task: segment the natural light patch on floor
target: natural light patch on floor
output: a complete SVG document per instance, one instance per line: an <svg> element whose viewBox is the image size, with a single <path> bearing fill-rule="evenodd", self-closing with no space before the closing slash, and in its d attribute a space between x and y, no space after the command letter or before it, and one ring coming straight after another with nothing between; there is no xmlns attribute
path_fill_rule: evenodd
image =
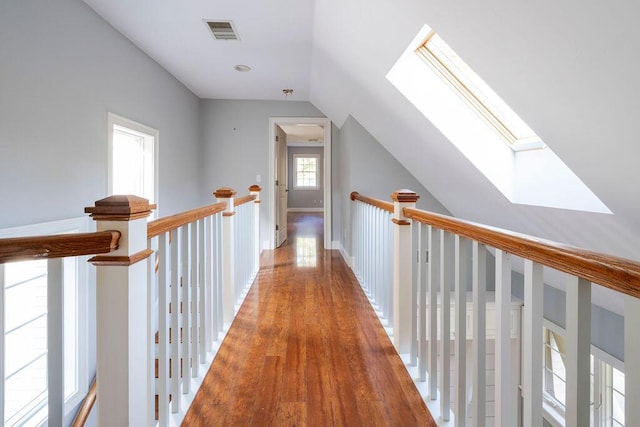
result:
<svg viewBox="0 0 640 427"><path fill-rule="evenodd" d="M530 131L529 127L510 109L505 113L486 112L482 107L474 109L473 104L497 104L504 103L456 54L454 60L445 65L446 59L438 60L441 52L434 55L425 50L425 40L434 33L425 25L387 75L387 79L467 157L493 184L512 203L603 213L612 213L598 198L564 163L560 158L533 133L521 139L517 136L511 139L496 124L494 118L502 119L505 115L512 115ZM482 95L468 95L459 89L475 86L487 87L486 93L490 93L489 101L484 101ZM445 73L437 68L444 70L459 68L474 74L470 77L445 77ZM449 48L443 43L432 47L434 51L440 49L446 53ZM432 64L428 66L428 56L432 56Z"/></svg>

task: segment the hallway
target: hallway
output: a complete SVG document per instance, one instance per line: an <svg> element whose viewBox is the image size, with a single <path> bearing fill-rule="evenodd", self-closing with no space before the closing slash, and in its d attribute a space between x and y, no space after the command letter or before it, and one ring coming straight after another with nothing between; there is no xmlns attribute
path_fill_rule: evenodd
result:
<svg viewBox="0 0 640 427"><path fill-rule="evenodd" d="M201 388L184 420L183 425L253 426L331 426L414 426L435 425L396 352L352 273L337 251L325 251L322 246L322 216L311 214L288 214L288 239L280 249L263 252L260 271L221 347Z"/></svg>

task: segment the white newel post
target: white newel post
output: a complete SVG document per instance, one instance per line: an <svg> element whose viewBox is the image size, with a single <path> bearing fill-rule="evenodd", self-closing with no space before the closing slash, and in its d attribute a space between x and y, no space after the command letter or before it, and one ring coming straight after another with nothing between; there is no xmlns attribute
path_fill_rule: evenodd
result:
<svg viewBox="0 0 640 427"><path fill-rule="evenodd" d="M228 187L223 187L216 190L214 194L218 202L224 202L228 205L223 213L222 224L222 245L221 249L222 290L223 316L223 323L230 324L233 320L235 312L235 284L234 269L235 261L234 257L235 249L234 235L235 217L234 197L236 193L234 190Z"/></svg>
<svg viewBox="0 0 640 427"><path fill-rule="evenodd" d="M394 344L398 353L407 353L411 351L412 328L412 307L413 303L412 286L413 253L411 221L402 214L405 207L415 208L419 196L415 192L405 189L394 192L391 196L394 202L394 212L392 221L394 225L393 283L393 326Z"/></svg>
<svg viewBox="0 0 640 427"><path fill-rule="evenodd" d="M260 230L259 226L260 218L260 195L261 187L257 185L253 185L249 187L249 191L251 195L255 195L256 197L254 201L254 258L254 269L253 273L258 271L260 267Z"/></svg>
<svg viewBox="0 0 640 427"><path fill-rule="evenodd" d="M98 426L141 426L150 425L148 408L152 405L154 399L148 386L151 379L151 369L149 362L147 301L147 265L145 261L152 252L147 246L147 218L155 206L149 204L148 200L134 196L112 196L95 202L95 207L84 208L97 222L97 231L116 230L121 233L117 250L106 255L95 256L89 261L97 267L96 311L97 321L97 348L96 375L98 407Z"/></svg>

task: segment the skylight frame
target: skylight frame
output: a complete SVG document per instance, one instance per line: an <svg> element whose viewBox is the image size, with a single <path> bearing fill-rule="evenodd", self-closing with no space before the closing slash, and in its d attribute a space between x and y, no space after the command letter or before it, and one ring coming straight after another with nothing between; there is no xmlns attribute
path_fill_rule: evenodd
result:
<svg viewBox="0 0 640 427"><path fill-rule="evenodd" d="M414 52L467 103L471 109L475 112L515 151L543 148L544 144L531 128L474 72L434 31L430 31L422 44ZM449 55L445 52L440 53L429 46L432 41L449 51ZM450 63L454 66L448 66L446 62ZM456 65L458 69L451 69ZM465 83L466 79L471 83ZM520 132L516 131L518 127ZM475 83L475 87L471 86Z"/></svg>

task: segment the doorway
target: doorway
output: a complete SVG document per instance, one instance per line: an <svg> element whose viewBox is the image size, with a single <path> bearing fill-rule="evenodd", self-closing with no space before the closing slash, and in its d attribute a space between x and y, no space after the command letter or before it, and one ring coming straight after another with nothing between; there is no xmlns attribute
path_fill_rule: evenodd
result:
<svg viewBox="0 0 640 427"><path fill-rule="evenodd" d="M331 121L326 118L272 117L269 123L269 191L270 211L269 215L270 239L265 246L271 249L278 247L287 239L286 225L288 197L290 193L290 186L297 184L303 189L313 190L321 187L322 191L320 196L313 198L315 205L312 209L323 213L324 231L324 245L325 249L331 249L331 138ZM323 156L300 155L295 161L288 161L287 138L290 145L323 146ZM313 128L320 131L320 136L314 135L305 141L303 137L310 135ZM297 167L297 175L293 173Z"/></svg>

